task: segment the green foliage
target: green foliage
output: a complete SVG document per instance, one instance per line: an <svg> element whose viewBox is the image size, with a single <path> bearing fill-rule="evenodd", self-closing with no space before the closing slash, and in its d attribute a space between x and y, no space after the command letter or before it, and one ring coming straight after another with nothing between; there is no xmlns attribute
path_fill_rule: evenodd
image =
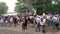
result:
<svg viewBox="0 0 60 34"><path fill-rule="evenodd" d="M38 11L36 12L37 14L48 13L49 9L49 8L51 5L51 0L33 0L36 1L32 3L32 6L34 6L34 8Z"/></svg>
<svg viewBox="0 0 60 34"><path fill-rule="evenodd" d="M45 14L52 13L50 14L57 13L59 14L60 12L60 1L56 0L53 0L59 4L52 4L52 0L16 0L19 1L15 4L17 5L15 10L19 12L20 11L22 11L22 7L24 6L28 8L29 8L30 12L31 11L33 7L37 12L36 13L38 14L47 13Z"/></svg>
<svg viewBox="0 0 60 34"><path fill-rule="evenodd" d="M7 5L3 2L0 2L0 14L2 14L7 13L8 7L9 6L5 6Z"/></svg>
<svg viewBox="0 0 60 34"><path fill-rule="evenodd" d="M33 12L32 8L33 9L32 3L31 5L30 0L16 0L19 2L16 3L15 12L22 12L24 10L26 11L27 10L27 12ZM25 9L23 9L23 8L24 8ZM26 8L27 8L28 9L26 9Z"/></svg>
<svg viewBox="0 0 60 34"><path fill-rule="evenodd" d="M16 4L15 11L20 12L21 11L23 7L21 7L25 4L24 3L22 0L17 0L18 2Z"/></svg>
<svg viewBox="0 0 60 34"><path fill-rule="evenodd" d="M53 0L54 1L58 3L56 4L52 4L52 0L35 0L30 0L33 1L32 6L38 11L35 13L40 14L45 13L48 14L49 13L54 14L52 13L57 14L57 13L60 14L60 9L59 11L60 7L60 1L58 0Z"/></svg>
<svg viewBox="0 0 60 34"><path fill-rule="evenodd" d="M28 7L27 6L28 6L27 4L26 1L23 0L17 0L18 2L16 4L15 10L16 12L22 12L24 9L25 11L28 10ZM27 9L26 9L27 8ZM25 10L26 9L26 10Z"/></svg>

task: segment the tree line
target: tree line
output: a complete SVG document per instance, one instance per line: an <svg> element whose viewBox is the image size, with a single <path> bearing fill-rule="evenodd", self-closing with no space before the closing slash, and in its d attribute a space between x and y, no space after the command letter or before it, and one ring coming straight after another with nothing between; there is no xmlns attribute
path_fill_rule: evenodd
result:
<svg viewBox="0 0 60 34"><path fill-rule="evenodd" d="M16 3L16 8L15 8L15 11L20 12L22 11L21 9L25 7L28 8L29 10L32 11L33 7L36 11L37 14L42 14L42 13L46 13L47 15L49 12L50 14L59 14L60 13L60 1L59 0L17 0L18 2ZM55 3L57 2L57 4L51 4L55 2ZM55 1L53 2L53 1ZM24 9L23 10L24 10Z"/></svg>
<svg viewBox="0 0 60 34"><path fill-rule="evenodd" d="M21 12L19 13L24 12L34 12L35 9L36 11L36 13L39 14L45 13L48 14L48 13L53 14L60 14L60 0L16 0L19 2L16 2L16 6L14 10L16 12ZM8 7L6 4L7 3L1 2L0 3L0 13L4 13L2 14L7 13ZM33 9L34 9L34 10L33 11Z"/></svg>

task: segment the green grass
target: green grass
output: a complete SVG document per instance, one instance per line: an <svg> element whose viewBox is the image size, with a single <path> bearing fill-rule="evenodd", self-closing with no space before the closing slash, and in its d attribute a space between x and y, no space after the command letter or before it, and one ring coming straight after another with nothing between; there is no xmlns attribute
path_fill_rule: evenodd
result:
<svg viewBox="0 0 60 34"><path fill-rule="evenodd" d="M45 27L46 31L53 31L53 26L50 26L46 25ZM30 27L34 29L36 27L34 26L32 27ZM60 21L59 23L59 29L60 27ZM42 25L40 30L42 31ZM58 30L56 29L56 31L60 31Z"/></svg>

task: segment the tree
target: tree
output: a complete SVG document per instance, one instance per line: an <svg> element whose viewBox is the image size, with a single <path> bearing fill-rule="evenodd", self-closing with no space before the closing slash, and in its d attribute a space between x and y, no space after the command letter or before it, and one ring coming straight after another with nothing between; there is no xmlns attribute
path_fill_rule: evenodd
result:
<svg viewBox="0 0 60 34"><path fill-rule="evenodd" d="M19 10L21 8L21 6L20 4L21 4L21 1L22 1L22 5L23 4L22 6L26 6L24 7L31 8L28 10L32 10L34 8L35 9L37 14L41 14L46 13L46 14L51 13L51 14L56 13L60 13L60 9L59 11L60 7L60 1L56 0L23 0L17 0L19 1L17 7L16 7L18 10L16 11L21 11ZM55 1L55 4L52 4L52 1ZM20 7L20 8L19 7L20 5ZM21 10L22 10L23 9L21 9Z"/></svg>
<svg viewBox="0 0 60 34"><path fill-rule="evenodd" d="M35 8L37 12L36 11L37 14L48 13L51 7L51 1L53 0L31 0L32 3L31 3L34 8Z"/></svg>
<svg viewBox="0 0 60 34"><path fill-rule="evenodd" d="M59 8L60 4L59 3L60 1L56 0L31 0L29 1L30 3L34 8L35 9L37 14L41 14L46 13L46 14L51 13L51 14L56 13L60 13L60 9L59 11L60 7ZM55 1L55 4L52 4L52 1Z"/></svg>
<svg viewBox="0 0 60 34"><path fill-rule="evenodd" d="M55 0L55 4L52 5L52 8L54 12L52 13L59 14L60 14L60 1L59 0Z"/></svg>
<svg viewBox="0 0 60 34"><path fill-rule="evenodd" d="M29 0L17 0L18 2L16 3L15 12L22 12L23 10L25 10L25 11L27 10L27 12L32 12L32 9L33 8L31 4L29 4ZM25 10L25 9L27 9ZM23 9L24 8L24 9Z"/></svg>
<svg viewBox="0 0 60 34"><path fill-rule="evenodd" d="M17 12L21 12L25 9L23 8L26 7L26 3L24 3L24 0L17 0L18 2L16 4L15 11Z"/></svg>
<svg viewBox="0 0 60 34"><path fill-rule="evenodd" d="M1 2L0 3L0 14L2 14L7 13L8 7L6 4L7 3Z"/></svg>

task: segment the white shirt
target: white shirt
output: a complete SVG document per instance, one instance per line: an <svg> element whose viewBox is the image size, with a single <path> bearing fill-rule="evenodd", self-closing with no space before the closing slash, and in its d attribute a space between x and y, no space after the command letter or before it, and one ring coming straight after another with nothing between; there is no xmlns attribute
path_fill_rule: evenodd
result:
<svg viewBox="0 0 60 34"><path fill-rule="evenodd" d="M51 18L51 16L47 16L47 19L50 20Z"/></svg>
<svg viewBox="0 0 60 34"><path fill-rule="evenodd" d="M37 17L36 20L37 23L40 23L41 19L40 21L40 18Z"/></svg>
<svg viewBox="0 0 60 34"><path fill-rule="evenodd" d="M10 20L10 22L13 22L13 17L11 17Z"/></svg>
<svg viewBox="0 0 60 34"><path fill-rule="evenodd" d="M43 23L41 20L40 23L41 25L45 25L46 19L43 19Z"/></svg>
<svg viewBox="0 0 60 34"><path fill-rule="evenodd" d="M57 21L58 19L58 18L54 16L52 19L52 20Z"/></svg>
<svg viewBox="0 0 60 34"><path fill-rule="evenodd" d="M2 17L0 21L2 24L4 20L3 19Z"/></svg>

